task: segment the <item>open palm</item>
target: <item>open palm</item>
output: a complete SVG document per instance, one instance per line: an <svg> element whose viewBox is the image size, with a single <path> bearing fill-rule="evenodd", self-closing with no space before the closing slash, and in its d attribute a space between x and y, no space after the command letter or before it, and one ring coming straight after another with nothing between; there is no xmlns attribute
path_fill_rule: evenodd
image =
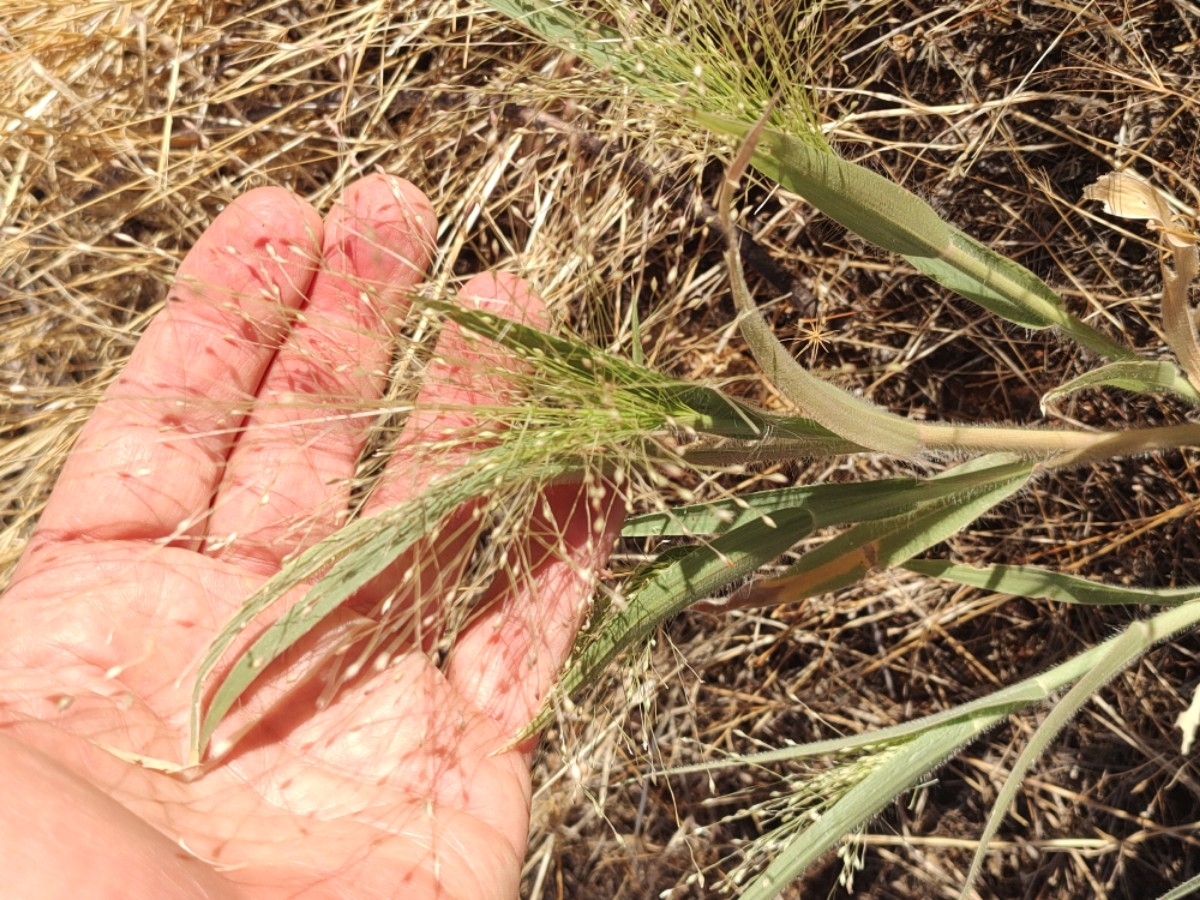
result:
<svg viewBox="0 0 1200 900"><path fill-rule="evenodd" d="M6 864L5 896L220 897L515 897L528 824L530 746L499 752L533 713L569 649L590 592L589 574L602 563L620 516L569 484L552 487L521 548L521 573L494 587L442 666L432 664L423 635L437 634L443 589L462 572L479 525L468 507L444 539L431 539L273 668L245 701L261 721L200 777L189 782L130 762L128 755L181 759L193 678L204 650L242 602L289 558L343 524L370 404L381 395L391 349L385 337L427 267L436 221L426 197L400 179L374 176L352 186L326 220L292 194L276 187L252 191L224 210L187 256L169 299L80 437L0 607L0 857ZM505 379L483 380L471 362L499 351L470 347L464 334L447 326L427 371L420 398L364 514L410 498L464 461L465 454L417 455L420 445L471 426L469 407L487 403ZM380 658L328 702L321 680L292 685L288 674L326 652L396 588L422 630L405 649ZM513 318L539 322L542 307L517 278L481 275L462 289L463 298Z"/></svg>

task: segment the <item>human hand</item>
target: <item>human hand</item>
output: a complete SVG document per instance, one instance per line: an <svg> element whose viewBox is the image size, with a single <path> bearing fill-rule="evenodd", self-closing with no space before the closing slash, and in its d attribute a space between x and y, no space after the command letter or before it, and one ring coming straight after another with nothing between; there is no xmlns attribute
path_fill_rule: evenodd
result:
<svg viewBox="0 0 1200 900"><path fill-rule="evenodd" d="M621 514L572 485L550 487L521 548L522 572L494 589L439 669L417 643L359 676L323 708L303 685L284 696L285 673L249 694L264 718L230 752L190 783L120 759L103 747L154 758L179 759L185 744L193 674L205 649L237 609L283 562L342 525L368 418L358 414L381 396L391 348L385 336L428 265L436 221L428 200L406 181L375 175L353 185L326 219L286 190L265 187L242 196L213 222L183 262L167 305L151 325L79 438L0 606L0 846L7 897L514 897L517 893L529 822L531 745L502 750L536 710L570 648L591 591L590 575L604 562ZM472 425L467 407L485 405L503 379L472 377L470 361L498 351L471 348L456 327L446 326L412 414L364 515L412 497L466 455L419 456L423 439ZM481 524L464 511L451 535L430 541L416 567L443 587L460 575ZM473 278L461 295L502 316L539 323L540 302L513 276ZM328 628L351 627L405 575L399 564ZM434 633L443 596L405 597ZM282 663L318 657L319 633Z"/></svg>

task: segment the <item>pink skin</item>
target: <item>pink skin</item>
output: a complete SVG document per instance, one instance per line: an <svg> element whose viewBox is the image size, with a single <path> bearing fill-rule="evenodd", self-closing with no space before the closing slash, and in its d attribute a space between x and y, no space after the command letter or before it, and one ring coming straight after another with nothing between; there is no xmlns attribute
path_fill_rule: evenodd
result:
<svg viewBox="0 0 1200 900"><path fill-rule="evenodd" d="M207 645L244 599L292 555L341 525L367 418L336 413L365 409L383 390L389 347L384 337L427 267L436 221L428 199L401 179L373 176L353 185L325 220L291 193L270 187L243 195L216 219L183 263L170 298L80 437L0 606L0 853L8 897L516 897L525 850L532 744L499 752L534 713L569 649L590 595L589 574L603 564L621 518L611 499L588 498L580 485L551 488L520 549L524 574L497 585L441 670L417 646L357 680L324 709L303 686L279 704L286 666L251 692L248 704L267 715L236 750L191 783L121 760L105 747L168 760L183 759L192 676ZM468 460L470 448L420 458L420 442L473 425L467 409L506 391L499 352L447 326L421 392L424 411L411 418L366 514L405 499ZM421 572L399 600L417 609L436 634L442 593L429 589L459 575L476 526L469 506L453 517L453 539L429 540L348 607L335 627L355 624L415 557ZM486 274L470 281L461 296L509 318L541 322L542 305L517 278ZM327 632L295 650L293 662L331 639Z"/></svg>

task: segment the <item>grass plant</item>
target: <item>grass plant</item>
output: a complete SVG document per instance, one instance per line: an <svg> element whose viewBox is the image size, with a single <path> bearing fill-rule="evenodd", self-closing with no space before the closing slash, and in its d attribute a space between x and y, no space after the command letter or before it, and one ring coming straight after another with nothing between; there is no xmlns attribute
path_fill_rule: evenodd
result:
<svg viewBox="0 0 1200 900"><path fill-rule="evenodd" d="M16 100L5 114L3 271L14 289L1 314L11 338L0 364L9 379L0 464L5 500L0 563L13 563L72 435L128 350L184 251L221 203L256 183L285 183L324 206L347 180L378 167L407 175L431 194L443 217L434 276L395 335L394 392L375 408L312 413L360 417L380 449L414 408L405 386L445 317L517 360L511 394L429 448L467 461L410 503L348 525L291 562L255 596L199 664L187 757L146 762L167 769L202 767L229 747L212 736L254 678L393 560L475 502L487 531L457 592L464 623L485 584L523 561L505 553L542 487L572 476L622 492L633 510L617 562L557 691L529 729L549 727L527 885L530 896L775 895L869 882L871 896L911 896L931 881L940 895L1133 896L1147 868L1164 897L1195 887L1200 857L1188 829L1200 805L1174 725L1200 616L1194 527L1200 362L1188 293L1198 268L1190 205L1127 171L1140 168L1179 194L1195 184L1195 159L1167 170L1151 140L1198 118L1172 66L1126 42L1127 29L1155 24L1098 4L1029 20L1051 43L984 97L958 40L998 41L1005 5L913 8L910 19L883 5L496 1L478 7L449 2L293 7L122 6L90 13L38 4L12 13L9 63ZM1104 110L1117 93L1170 109L1133 145L1039 119L1037 104L1067 102L1033 82L1051 53L1082 92L1068 102ZM473 268L516 267L546 297L559 325L546 333L453 305L447 288ZM1058 152L1088 160L1089 176L1065 197L1018 131L1032 121ZM379 610L379 629L340 668L345 679L416 626L410 610ZM962 100L925 101L915 81L901 97L884 89L881 71L915 72L914 41L931 85L958 84ZM1084 78L1066 40L1090 28L1128 56ZM822 308L805 353L781 342L807 292ZM1047 779L1075 767L1122 786L1104 802ZM954 826L943 847L899 851L887 832L934 833L931 817ZM936 198L913 192L910 173L929 166L951 185ZM1131 248L1162 284L1145 289L1115 259ZM1094 744L1133 755L1124 774L1091 762ZM1057 217L1031 240L1015 204ZM1200 41L1179 24L1179 52L1200 63ZM607 867L628 872L615 888L585 874ZM1081 203L1150 224L1134 232ZM357 491L367 493L378 461L366 456ZM230 664L230 649L248 627L258 635ZM850 310L839 330L825 314L837 302ZM305 597L281 613L273 608L300 587ZM1001 178L989 157L1012 160Z"/></svg>

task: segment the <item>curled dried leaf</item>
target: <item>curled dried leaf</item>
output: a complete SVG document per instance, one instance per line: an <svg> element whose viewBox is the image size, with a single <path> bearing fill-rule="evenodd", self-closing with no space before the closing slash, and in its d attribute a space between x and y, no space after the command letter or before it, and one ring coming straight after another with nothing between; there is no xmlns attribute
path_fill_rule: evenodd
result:
<svg viewBox="0 0 1200 900"><path fill-rule="evenodd" d="M1193 323L1188 294L1190 286L1200 270L1200 256L1197 249L1200 238L1173 214L1168 196L1131 171L1106 174L1084 190L1083 198L1100 201L1107 212L1120 217L1145 220L1151 228L1161 233L1166 243L1160 253L1160 263L1163 279L1163 323L1168 345L1176 355L1191 385L1200 390L1200 346Z"/></svg>
<svg viewBox="0 0 1200 900"><path fill-rule="evenodd" d="M1144 220L1155 230L1162 233L1169 244L1176 248L1195 246L1198 239L1196 235L1178 227L1178 218L1173 214L1168 197L1140 176L1130 171L1111 173L1101 176L1096 182L1084 189L1083 199L1096 200L1102 204L1106 212L1122 218Z"/></svg>

